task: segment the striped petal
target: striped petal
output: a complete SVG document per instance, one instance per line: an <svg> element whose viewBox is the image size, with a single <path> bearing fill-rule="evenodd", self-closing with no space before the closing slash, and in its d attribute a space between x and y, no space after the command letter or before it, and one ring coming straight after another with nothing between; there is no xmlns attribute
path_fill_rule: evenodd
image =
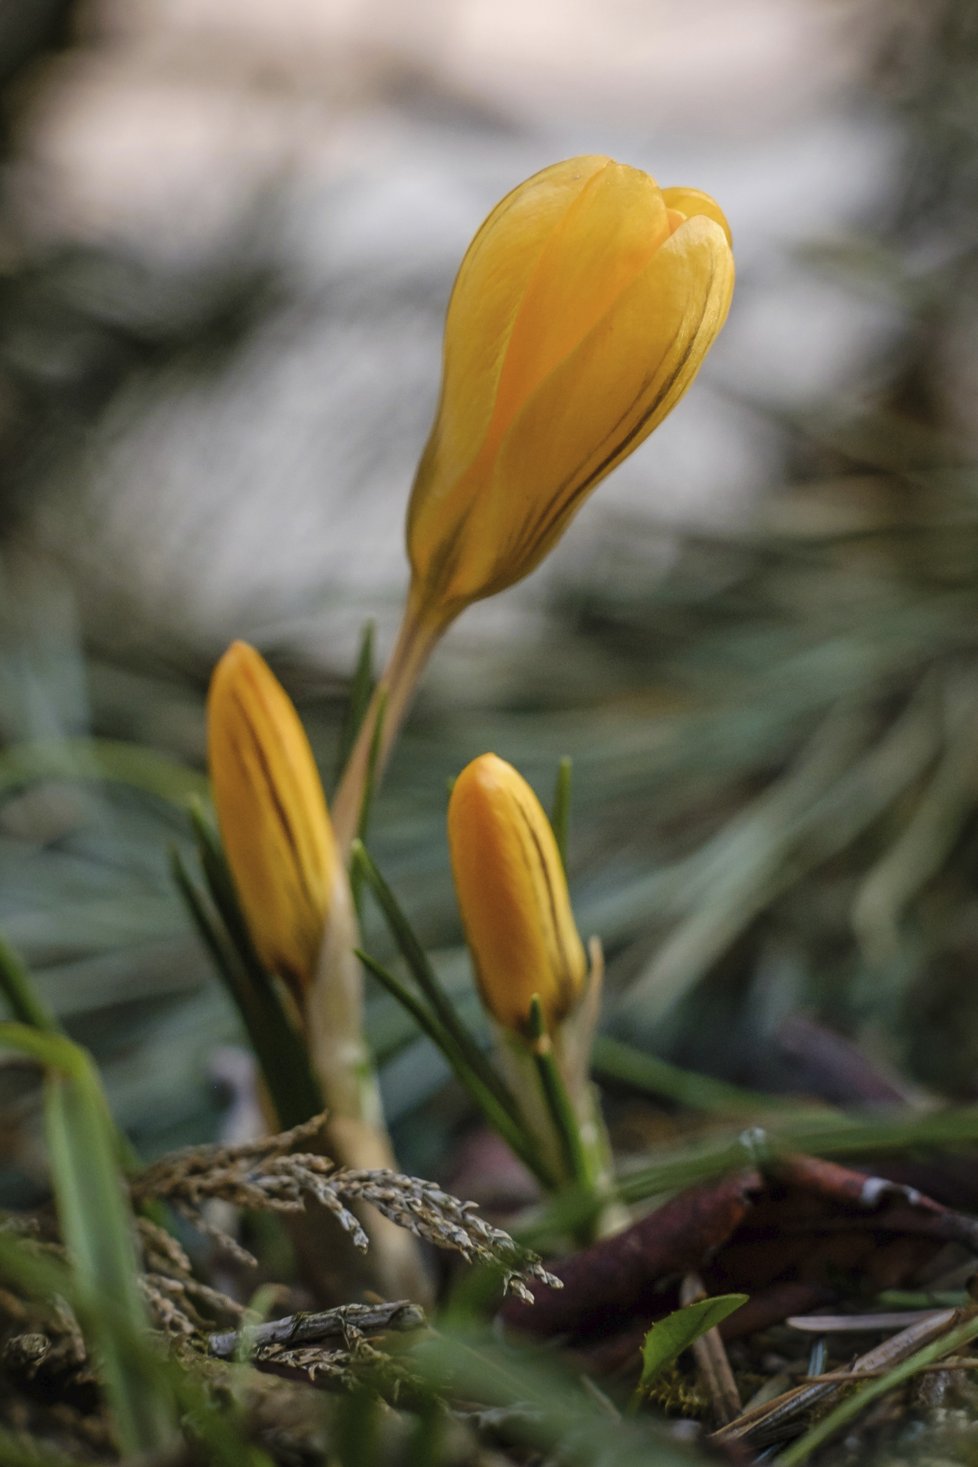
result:
<svg viewBox="0 0 978 1467"><path fill-rule="evenodd" d="M339 864L323 791L310 746L294 705L257 651L244 642L235 642L222 657L213 674L208 701L208 761L222 842L252 939L265 967L305 988L314 974Z"/></svg>
<svg viewBox="0 0 978 1467"><path fill-rule="evenodd" d="M572 1009L584 990L587 959L573 919L564 873L552 828L534 792L513 767L493 754L485 754L470 763L456 779L449 805L448 826L453 873L459 905L483 1003L499 1024L516 1032L526 1029L533 995L539 996L545 1020L550 1029Z"/></svg>

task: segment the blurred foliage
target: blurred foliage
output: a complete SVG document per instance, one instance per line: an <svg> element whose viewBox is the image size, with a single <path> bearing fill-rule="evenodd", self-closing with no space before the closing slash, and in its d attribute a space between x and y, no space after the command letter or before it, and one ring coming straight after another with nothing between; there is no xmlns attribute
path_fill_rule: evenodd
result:
<svg viewBox="0 0 978 1467"><path fill-rule="evenodd" d="M937 1090L970 1097L978 1029L971 979L978 943L978 776L973 731L978 709L978 491L969 403L978 370L965 304L975 298L978 227L978 22L968 5L880 6L878 58L866 83L903 137L902 176L887 217L867 220L862 237L809 245L810 266L896 304L902 326L856 396L817 403L789 418L756 401L749 409L776 421L784 444L786 485L738 535L688 534L661 575L662 533L628 522L596 549L587 583L563 586L543 624L498 651L504 675L465 668L464 629L444 651L462 696L423 695L375 810L373 850L466 1015L475 1013L446 866L442 793L447 778L484 748L503 751L546 795L562 754L575 760L569 868L580 930L601 933L610 960L606 1028L733 1082L765 1089L800 1083L798 1065L778 1046L781 1020L808 1008ZM0 354L0 464L4 465L0 730L8 746L0 761L0 925L31 962L48 1003L103 1062L114 1110L146 1151L211 1132L222 1093L208 1066L216 1046L242 1036L184 917L167 869L168 846L189 854L182 799L200 789L203 691L215 649L203 633L178 644L99 608L100 585L75 586L33 548L17 511L56 482L71 486L89 428L146 362L218 372L275 287L255 247L229 259L224 273L169 279L122 255L13 252L0 295L6 330ZM408 1166L438 1167L462 1112L443 1065L380 991L371 1000L372 1033L384 1058L387 1099ZM329 686L293 652L274 659L306 719L323 768L332 767L342 715L338 667ZM1 1074L9 1135L22 1168L34 1167L23 1075ZM382 961L392 950L379 924L367 937ZM16 244L18 223L9 200L0 224Z"/></svg>

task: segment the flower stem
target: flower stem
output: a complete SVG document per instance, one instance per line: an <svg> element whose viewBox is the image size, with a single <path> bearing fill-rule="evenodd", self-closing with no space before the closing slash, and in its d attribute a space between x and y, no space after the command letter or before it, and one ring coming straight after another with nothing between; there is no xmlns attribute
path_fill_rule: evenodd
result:
<svg viewBox="0 0 978 1467"><path fill-rule="evenodd" d="M363 977L357 950L360 944L358 924L345 869L339 868L315 978L305 997L305 1030L310 1062L321 1088L328 1115L322 1139L326 1150L338 1164L358 1169L396 1169L394 1152L384 1119L379 1083L363 1030ZM364 1267L370 1287L394 1297L405 1295L421 1303L428 1298L429 1287L416 1238L385 1217L368 1209L360 1219L372 1245ZM350 1248L337 1249L335 1237L327 1248L315 1216L296 1229L295 1236L312 1286L324 1294L336 1286L335 1268L348 1275L355 1262Z"/></svg>
<svg viewBox="0 0 978 1467"><path fill-rule="evenodd" d="M344 857L348 856L352 842L359 832L365 799L371 786L379 783L408 710L418 681L438 641L455 615L435 617L410 595L399 632L385 672L378 682L352 748L331 806L334 833Z"/></svg>

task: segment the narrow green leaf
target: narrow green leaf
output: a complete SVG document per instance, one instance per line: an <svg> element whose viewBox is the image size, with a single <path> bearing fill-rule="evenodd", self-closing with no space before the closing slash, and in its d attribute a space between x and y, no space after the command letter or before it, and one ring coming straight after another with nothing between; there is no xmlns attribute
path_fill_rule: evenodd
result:
<svg viewBox="0 0 978 1467"><path fill-rule="evenodd" d="M927 1112L912 1108L883 1112L840 1112L810 1104L798 1104L760 1126L717 1129L677 1145L658 1147L654 1160L625 1171L619 1176L618 1191L627 1202L636 1202L750 1165L764 1164L786 1151L830 1157L858 1157L927 1146L962 1149L978 1143L978 1106L952 1107Z"/></svg>
<svg viewBox="0 0 978 1467"><path fill-rule="evenodd" d="M592 1072L596 1080L622 1084L630 1089L658 1098L663 1097L693 1109L729 1116L738 1114L755 1115L761 1112L784 1112L784 1098L755 1092L678 1067L607 1035L598 1035L594 1041L592 1052Z"/></svg>
<svg viewBox="0 0 978 1467"><path fill-rule="evenodd" d="M747 1302L748 1294L735 1293L700 1300L671 1313L651 1326L645 1337L642 1347L642 1373L637 1389L641 1393L647 1391L660 1374L677 1360L681 1353L707 1332Z"/></svg>
<svg viewBox="0 0 978 1467"><path fill-rule="evenodd" d="M178 852L171 852L171 867L175 881L194 924L211 955L216 970L238 1010L264 1078L278 1119L285 1130L323 1110L323 1096L311 1070L305 1045L285 1011L272 976L263 967L251 941L223 855L199 810L194 821L199 853L213 909L193 883Z"/></svg>
<svg viewBox="0 0 978 1467"><path fill-rule="evenodd" d="M558 1353L521 1351L471 1327L465 1330L433 1330L411 1350L412 1365L429 1386L437 1403L444 1395L448 1381L453 1397L468 1397L500 1408L500 1432L521 1460L560 1462L582 1467L671 1467L693 1467L708 1460L668 1434L667 1423L655 1421L649 1413L622 1420L596 1389L583 1388L580 1374L561 1364ZM512 1410L515 1402L523 1409Z"/></svg>
<svg viewBox="0 0 978 1467"><path fill-rule="evenodd" d="M58 1027L55 1017L36 991L28 969L17 954L0 935L0 986L16 1021L44 1031L55 1031Z"/></svg>
<svg viewBox="0 0 978 1467"><path fill-rule="evenodd" d="M217 835L204 813L203 807L196 800L188 807L199 858L208 890L234 948L248 971L264 971L255 949L243 914L240 907L229 868Z"/></svg>
<svg viewBox="0 0 978 1467"><path fill-rule="evenodd" d="M221 978L232 993L235 1003L241 1008L242 998L237 991L239 974L226 939L226 934L219 930L213 914L209 911L202 893L196 887L178 850L174 846L169 852L171 874L193 924L207 949Z"/></svg>
<svg viewBox="0 0 978 1467"><path fill-rule="evenodd" d="M378 702L371 737L367 769L357 822L357 837L362 840L365 838L377 785L377 769L380 753L381 741L387 710L387 691L385 688L378 690Z"/></svg>
<svg viewBox="0 0 978 1467"><path fill-rule="evenodd" d="M375 628L373 621L368 621L363 628L357 659L341 728L334 780L334 784L338 784L368 710L373 691L374 638Z"/></svg>
<svg viewBox="0 0 978 1467"><path fill-rule="evenodd" d="M484 1084L480 1073L473 1071L464 1052L459 1049L452 1034L445 1029L435 1014L387 969L364 951L356 950L361 962L411 1015L422 1030L443 1053L454 1071L488 1121L547 1190L553 1188L555 1180L548 1172L533 1143L526 1133L519 1116L513 1116L508 1107L500 1105L494 1090Z"/></svg>
<svg viewBox="0 0 978 1467"><path fill-rule="evenodd" d="M121 784L174 804L182 804L192 795L206 793L206 779L198 772L165 755L141 745L120 740L82 738L48 739L11 746L0 755L0 801L9 792L48 779L87 781L107 781Z"/></svg>
<svg viewBox="0 0 978 1467"><path fill-rule="evenodd" d="M77 1467L78 1459L52 1450L48 1447L34 1441L30 1441L21 1433L9 1432L6 1428L0 1427L0 1461L7 1467Z"/></svg>
<svg viewBox="0 0 978 1467"><path fill-rule="evenodd" d="M45 1067L45 1120L53 1183L60 1225L80 1291L87 1299L104 1301L136 1336L148 1329L149 1321L138 1283L138 1254L134 1224L118 1163L117 1135L95 1067L87 1053L64 1036L13 1023L0 1024L0 1043L29 1055ZM123 1454L163 1449L173 1439L176 1427L173 1404L151 1386L107 1318L96 1310L89 1317L89 1331Z"/></svg>
<svg viewBox="0 0 978 1467"><path fill-rule="evenodd" d="M17 954L0 935L0 987L7 999L16 1020L42 1032L58 1034L63 1032L57 1018L37 993L30 973ZM117 1157L124 1172L130 1173L138 1167L139 1159L128 1138L113 1125Z"/></svg>
<svg viewBox="0 0 978 1467"><path fill-rule="evenodd" d="M559 763L552 806L551 823L563 867L566 873L568 847L572 785L572 759L568 756L563 756Z"/></svg>
<svg viewBox="0 0 978 1467"><path fill-rule="evenodd" d="M530 1007L530 1039L531 1053L551 1123L559 1141L567 1180L578 1185L584 1191L593 1190L594 1178L587 1151L581 1137L579 1124L553 1051L552 1042L546 1028L539 996L533 994Z"/></svg>
<svg viewBox="0 0 978 1467"><path fill-rule="evenodd" d="M378 902L392 936L416 984L424 995L443 1030L447 1032L470 1070L479 1077L483 1086L494 1094L498 1103L518 1126L520 1122L518 1106L502 1080L493 1068L474 1036L459 1018L454 1005L439 981L423 948L393 892L360 840L354 840L351 850L352 868L360 872Z"/></svg>

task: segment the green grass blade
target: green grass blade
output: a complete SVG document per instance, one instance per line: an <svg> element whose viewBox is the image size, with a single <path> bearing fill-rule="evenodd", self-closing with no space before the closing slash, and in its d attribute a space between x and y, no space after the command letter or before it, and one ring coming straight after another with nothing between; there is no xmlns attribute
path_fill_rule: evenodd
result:
<svg viewBox="0 0 978 1467"><path fill-rule="evenodd" d="M394 894L361 841L357 840L352 845L351 860L354 869L359 869L382 911L392 936L415 982L427 1000L432 1011L473 1074L478 1075L483 1086L494 1094L499 1105L508 1112L514 1123L519 1124L519 1112L516 1102L471 1033L459 1018L452 1002L439 981L423 948Z"/></svg>
<svg viewBox="0 0 978 1467"><path fill-rule="evenodd" d="M371 739L366 776L358 815L356 835L361 841L366 837L370 816L377 787L377 771L383 730L387 712L387 689L381 689ZM359 894L355 883L353 887L355 899Z"/></svg>
<svg viewBox="0 0 978 1467"><path fill-rule="evenodd" d="M264 970L253 944L248 927L240 907L229 868L217 835L209 823L200 804L194 801L189 808L190 818L201 866L209 892L229 938L243 965L249 972L260 973Z"/></svg>
<svg viewBox="0 0 978 1467"><path fill-rule="evenodd" d="M848 1114L812 1106L798 1107L794 1113L787 1112L775 1123L735 1130L720 1130L679 1146L660 1148L653 1160L625 1171L619 1177L619 1191L624 1200L635 1203L675 1189L748 1166L763 1166L788 1151L830 1157L862 1157L920 1147L973 1148L978 1141L978 1106L956 1107L926 1112L908 1110L886 1113Z"/></svg>
<svg viewBox="0 0 978 1467"><path fill-rule="evenodd" d="M16 1021L42 1032L58 1034L63 1032L57 1018L36 991L30 972L14 950L0 937L0 987L7 999ZM139 1159L128 1138L113 1125L117 1155L124 1171L130 1173L138 1167Z"/></svg>
<svg viewBox="0 0 978 1467"><path fill-rule="evenodd" d="M176 760L139 744L118 740L81 738L45 739L11 746L0 754L0 801L8 793L47 779L110 782L136 789L172 804L184 804L189 796L206 794L207 782L201 774Z"/></svg>
<svg viewBox="0 0 978 1467"><path fill-rule="evenodd" d="M59 1027L53 1014L37 993L28 970L18 955L0 935L0 987L16 1021L43 1031L55 1032Z"/></svg>
<svg viewBox="0 0 978 1467"><path fill-rule="evenodd" d="M199 1378L164 1353L143 1327L133 1332L131 1321L105 1298L92 1298L81 1285L76 1273L61 1260L39 1252L31 1241L0 1233L0 1277L25 1296L46 1303L54 1298L64 1299L89 1337L97 1326L114 1330L120 1349L126 1351L133 1368L142 1371L148 1386L162 1400L174 1399L181 1415L181 1426L207 1450L207 1461L215 1467L272 1467L270 1457L248 1441L248 1425L241 1411L229 1400L220 1375L217 1379L222 1391L216 1398L207 1392L207 1362L201 1361ZM21 1460L4 1452L6 1442L0 1432L0 1462L16 1464ZM37 1458L37 1467L50 1467L48 1458ZM35 1467L31 1456L24 1456L24 1467Z"/></svg>
<svg viewBox="0 0 978 1467"><path fill-rule="evenodd" d="M587 1151L581 1137L579 1123L554 1054L552 1042L547 1032L539 997L534 994L530 1008L530 1051L546 1106L548 1116L559 1143L565 1172L565 1179L585 1192L593 1190L594 1178Z"/></svg>
<svg viewBox="0 0 978 1467"><path fill-rule="evenodd" d="M566 873L567 863L572 787L572 759L568 756L563 756L559 762L552 805L551 822L562 864Z"/></svg>
<svg viewBox="0 0 978 1467"><path fill-rule="evenodd" d="M0 1043L32 1057L45 1067L45 1121L53 1185L61 1229L81 1293L90 1300L104 1302L109 1313L94 1309L90 1315L90 1338L99 1366L122 1454L160 1450L174 1439L176 1424L173 1403L151 1385L108 1318L114 1310L132 1335L144 1334L150 1325L138 1283L138 1257L134 1224L117 1159L117 1136L94 1065L85 1051L60 1034L44 1033L23 1024L0 1024Z"/></svg>
<svg viewBox="0 0 978 1467"><path fill-rule="evenodd" d="M333 784L338 784L367 712L373 692L374 680L374 639L375 627L373 621L368 621L364 626L355 667L341 729Z"/></svg>
<svg viewBox="0 0 978 1467"><path fill-rule="evenodd" d="M237 1008L265 1080L272 1103L282 1127L288 1129L323 1110L323 1098L309 1064L308 1055L303 1042L285 1012L274 985L274 978L262 968L246 934L240 912L230 914L237 934L240 930L247 945L243 953L223 918L234 895L224 887L216 893L211 876L216 872L213 858L200 851L215 908L221 898L220 925L190 877L178 852L171 855L172 874L191 918L213 960L215 968Z"/></svg>
<svg viewBox="0 0 978 1467"><path fill-rule="evenodd" d="M756 1115L760 1112L785 1112L784 1098L754 1092L678 1067L607 1035L600 1035L595 1039L592 1050L592 1073L599 1082L619 1083L640 1093L674 1101L691 1109L727 1115Z"/></svg>
<svg viewBox="0 0 978 1467"><path fill-rule="evenodd" d="M77 1467L78 1461L77 1457L70 1457L35 1442L28 1442L22 1433L13 1433L0 1426L0 1461L7 1467Z"/></svg>
<svg viewBox="0 0 978 1467"><path fill-rule="evenodd" d="M515 1349L487 1335L472 1331L444 1332L432 1330L412 1351L412 1362L438 1399L449 1381L454 1395L501 1407L498 1437L517 1449L520 1460L562 1461L572 1467L698 1467L709 1460L687 1444L670 1437L667 1425L651 1419L648 1414L622 1419L592 1390L582 1389L581 1375L561 1366L556 1356Z"/></svg>
<svg viewBox="0 0 978 1467"><path fill-rule="evenodd" d="M493 1089L484 1085L480 1073L471 1070L466 1053L459 1049L452 1034L441 1024L437 1016L386 968L361 949L356 954L364 965L407 1010L421 1029L443 1053L459 1079L488 1120L528 1169L550 1190L554 1185L554 1179L549 1174L532 1141L526 1134L519 1118L514 1117L508 1107L501 1106Z"/></svg>

